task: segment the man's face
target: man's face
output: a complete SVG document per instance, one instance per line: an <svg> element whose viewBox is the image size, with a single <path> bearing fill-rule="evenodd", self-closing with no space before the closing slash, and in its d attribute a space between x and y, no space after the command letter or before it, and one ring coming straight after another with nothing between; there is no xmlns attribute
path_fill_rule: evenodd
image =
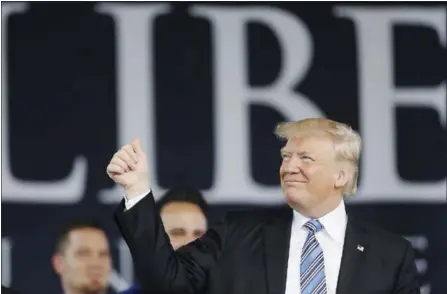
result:
<svg viewBox="0 0 447 294"><path fill-rule="evenodd" d="M111 271L111 260L108 241L104 232L93 228L84 228L75 230L69 233L67 245L63 253L56 257L56 262L55 264L56 270L61 277L65 286L82 293L98 293L103 291L107 288L108 284L109 275Z"/></svg>
<svg viewBox="0 0 447 294"><path fill-rule="evenodd" d="M195 240L203 235L207 229L207 221L205 216L199 206L186 202L170 202L163 207L160 214L165 229L170 239L171 244L175 250Z"/></svg>
<svg viewBox="0 0 447 294"><path fill-rule="evenodd" d="M325 202L329 198L334 195L335 188L335 184L338 174L335 160L334 145L330 137L322 135L320 136L307 136L290 139L282 150L281 154L283 159L280 169L280 176L282 189L287 201L293 205L297 205L306 209L311 209Z"/></svg>

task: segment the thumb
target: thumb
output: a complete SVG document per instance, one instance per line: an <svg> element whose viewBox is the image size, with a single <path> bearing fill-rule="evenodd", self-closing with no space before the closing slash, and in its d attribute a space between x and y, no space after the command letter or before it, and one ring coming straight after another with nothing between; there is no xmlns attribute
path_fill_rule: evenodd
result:
<svg viewBox="0 0 447 294"><path fill-rule="evenodd" d="M141 147L141 145L140 138L137 138L131 143L132 147L136 153L137 154L139 155L143 153L143 151Z"/></svg>

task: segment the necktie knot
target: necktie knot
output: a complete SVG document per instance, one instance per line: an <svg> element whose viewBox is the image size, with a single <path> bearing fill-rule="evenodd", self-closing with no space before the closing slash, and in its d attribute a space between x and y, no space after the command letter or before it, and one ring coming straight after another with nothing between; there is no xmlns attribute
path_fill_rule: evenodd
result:
<svg viewBox="0 0 447 294"><path fill-rule="evenodd" d="M310 220L304 224L304 227L308 229L310 232L315 233L321 231L323 227L321 223L317 220L313 220L315 219L311 220Z"/></svg>

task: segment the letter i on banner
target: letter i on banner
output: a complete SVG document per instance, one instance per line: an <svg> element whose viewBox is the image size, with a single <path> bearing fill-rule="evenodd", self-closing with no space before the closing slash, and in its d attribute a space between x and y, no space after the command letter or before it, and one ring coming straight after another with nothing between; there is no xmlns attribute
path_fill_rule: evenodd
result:
<svg viewBox="0 0 447 294"><path fill-rule="evenodd" d="M97 8L98 12L111 14L116 24L117 70L118 95L117 100L117 133L119 148L131 142L136 136L140 137L143 147L149 159L149 168L152 172L151 187L155 195L160 195L162 191L158 186L156 175L155 152L155 117L153 95L154 97L153 56L153 23L156 16L167 13L170 6L166 4L151 4L131 5L119 3L100 3ZM123 191L116 185L111 189L100 191L99 200L104 204L117 203L123 199Z"/></svg>

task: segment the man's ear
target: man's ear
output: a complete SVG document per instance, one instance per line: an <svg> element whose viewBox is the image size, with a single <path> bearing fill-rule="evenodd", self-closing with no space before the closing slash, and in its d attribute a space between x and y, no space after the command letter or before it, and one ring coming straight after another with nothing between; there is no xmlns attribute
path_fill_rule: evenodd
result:
<svg viewBox="0 0 447 294"><path fill-rule="evenodd" d="M59 275L63 272L63 258L60 253L54 253L51 260L54 271Z"/></svg>
<svg viewBox="0 0 447 294"><path fill-rule="evenodd" d="M343 168L340 168L338 173L337 173L334 185L336 189L340 188L343 188L348 183L349 179L349 175L350 175L346 168L342 167Z"/></svg>

